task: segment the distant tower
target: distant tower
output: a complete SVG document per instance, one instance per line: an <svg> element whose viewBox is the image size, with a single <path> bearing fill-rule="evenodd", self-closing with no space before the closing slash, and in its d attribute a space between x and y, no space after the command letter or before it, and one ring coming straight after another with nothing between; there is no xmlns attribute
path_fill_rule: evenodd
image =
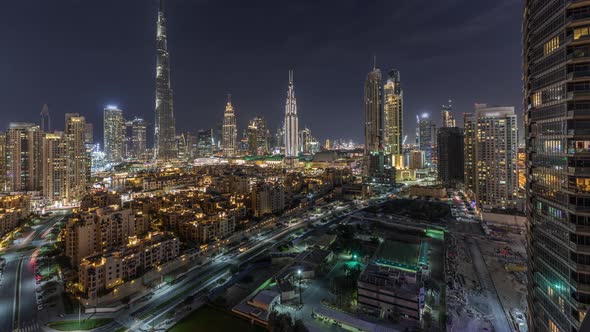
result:
<svg viewBox="0 0 590 332"><path fill-rule="evenodd" d="M104 133L103 137L104 141L104 151L106 160L110 162L118 162L122 161L124 154L125 128L125 123L123 119L123 111L114 106L107 106L104 110Z"/></svg>
<svg viewBox="0 0 590 332"><path fill-rule="evenodd" d="M454 118L452 114L452 100L449 100L447 105L442 105L441 108L441 120L442 126L440 126L444 128L447 127L456 127L455 119Z"/></svg>
<svg viewBox="0 0 590 332"><path fill-rule="evenodd" d="M293 80L293 71L289 70L289 82L286 102L284 122L285 122L285 156L288 158L294 158L298 156L299 146L299 134L298 125L297 108Z"/></svg>
<svg viewBox="0 0 590 332"><path fill-rule="evenodd" d="M48 106L47 104L44 104L41 111L40 116L41 117L40 124L40 128L42 132L49 133L51 130L50 116Z"/></svg>
<svg viewBox="0 0 590 332"><path fill-rule="evenodd" d="M382 146L382 77L381 72L374 64L372 69L368 74L365 82L364 99L365 131L364 129L365 139L365 154L369 154L372 152L377 152L381 150Z"/></svg>
<svg viewBox="0 0 590 332"><path fill-rule="evenodd" d="M395 69L388 71L387 81L384 87L383 123L383 146L386 153L392 154L400 157L402 153L403 127L403 94L400 81L400 72Z"/></svg>
<svg viewBox="0 0 590 332"><path fill-rule="evenodd" d="M155 156L157 160L168 160L176 158L176 138L175 121L173 111L173 94L170 82L170 76L169 55L167 45L166 17L164 10L164 0L160 0L157 25L157 55L156 78L156 93L155 116Z"/></svg>
<svg viewBox="0 0 590 332"><path fill-rule="evenodd" d="M136 118L131 121L131 134L132 154L134 158L138 159L142 159L142 156L145 154L147 146L146 145L146 141L147 123L141 118Z"/></svg>
<svg viewBox="0 0 590 332"><path fill-rule="evenodd" d="M223 155L227 157L231 157L236 155L237 141L237 131L235 111L231 102L231 95L228 94L228 97L225 110L224 115L222 130L222 145Z"/></svg>

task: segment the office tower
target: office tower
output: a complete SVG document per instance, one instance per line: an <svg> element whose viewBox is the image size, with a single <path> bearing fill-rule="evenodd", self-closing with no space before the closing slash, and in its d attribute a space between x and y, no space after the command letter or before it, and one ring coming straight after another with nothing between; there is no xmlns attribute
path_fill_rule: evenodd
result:
<svg viewBox="0 0 590 332"><path fill-rule="evenodd" d="M447 105L442 105L441 108L441 127L456 127L456 123L454 118L452 114L452 100L449 100Z"/></svg>
<svg viewBox="0 0 590 332"><path fill-rule="evenodd" d="M67 145L68 175L68 192L66 196L67 199L79 199L85 192L90 179L90 175L88 166L90 157L86 145L86 130L87 128L85 118L76 113L66 113L65 118L65 138Z"/></svg>
<svg viewBox="0 0 590 332"><path fill-rule="evenodd" d="M50 134L48 133L44 135L42 147L42 180L43 196L49 203L60 202L64 202L69 200L69 186L70 176L69 171L68 144L68 140L63 132L57 132Z"/></svg>
<svg viewBox="0 0 590 332"><path fill-rule="evenodd" d="M389 71L386 84L383 89L384 93L383 113L383 145L385 152L399 157L402 153L403 127L403 92L401 87L399 71L394 69Z"/></svg>
<svg viewBox="0 0 590 332"><path fill-rule="evenodd" d="M251 121L248 126L247 131L247 139L248 151L248 155L255 156L257 155L257 129L255 123Z"/></svg>
<svg viewBox="0 0 590 332"><path fill-rule="evenodd" d="M188 151L188 147L185 135L181 134L176 137L176 147L177 155L178 159L182 160L186 160L188 157L187 153Z"/></svg>
<svg viewBox="0 0 590 332"><path fill-rule="evenodd" d="M475 116L477 127L475 145L476 177L476 196L478 204L482 209L497 208L515 208L517 201L518 183L517 160L517 128L516 115L513 107L488 107L484 104L476 104Z"/></svg>
<svg viewBox="0 0 590 332"><path fill-rule="evenodd" d="M438 178L445 186L451 186L456 188L459 183L463 183L464 177L464 138L462 129L455 127L445 127L439 129L437 133L438 137L437 141L438 157Z"/></svg>
<svg viewBox="0 0 590 332"><path fill-rule="evenodd" d="M191 132L187 132L186 136L187 148L187 158L192 159L196 158L197 157L198 145L197 136L195 135Z"/></svg>
<svg viewBox="0 0 590 332"><path fill-rule="evenodd" d="M277 131L275 135L275 146L274 144L275 149L280 150L284 149L284 143L285 139L284 130L284 121L281 126L277 128Z"/></svg>
<svg viewBox="0 0 590 332"><path fill-rule="evenodd" d="M7 136L4 132L0 132L0 192L2 192L6 190L6 175L7 171L6 156L6 140Z"/></svg>
<svg viewBox="0 0 590 332"><path fill-rule="evenodd" d="M300 151L304 154L311 154L311 144L314 139L313 138L310 129L306 128L302 129L299 134L300 136L299 140L300 144Z"/></svg>
<svg viewBox="0 0 590 332"><path fill-rule="evenodd" d="M155 159L165 161L176 158L176 138L175 121L173 111L173 94L170 82L170 74L169 55L167 45L167 41L166 18L164 8L164 0L160 0L157 25L157 55L156 80L155 128L154 137Z"/></svg>
<svg viewBox="0 0 590 332"><path fill-rule="evenodd" d="M476 155L475 151L476 143L477 123L473 113L463 113L464 127L464 187L466 191L471 191L471 193L475 193L476 189Z"/></svg>
<svg viewBox="0 0 590 332"><path fill-rule="evenodd" d="M257 152L258 155L265 155L269 153L270 147L270 132L267 125L265 118L261 116L254 117L253 123L257 129L257 138L256 142Z"/></svg>
<svg viewBox="0 0 590 332"><path fill-rule="evenodd" d="M123 111L114 106L107 106L104 110L104 148L105 158L108 162L112 162L114 163L122 161L124 154L125 130L125 123L123 117Z"/></svg>
<svg viewBox="0 0 590 332"><path fill-rule="evenodd" d="M42 180L42 165L41 161L42 155L42 139L43 135L38 125L27 123L10 123L6 136L6 166L7 170L6 175L7 191L37 191L41 190Z"/></svg>
<svg viewBox="0 0 590 332"><path fill-rule="evenodd" d="M208 157L213 154L214 142L213 129L206 129L204 130L199 130L197 134L197 155L200 157Z"/></svg>
<svg viewBox="0 0 590 332"><path fill-rule="evenodd" d="M85 143L88 144L94 144L93 128L93 124L91 123L86 123L85 134Z"/></svg>
<svg viewBox="0 0 590 332"><path fill-rule="evenodd" d="M289 73L289 81L286 101L284 122L285 124L285 130L284 134L285 138L285 158L294 158L298 157L299 147L299 136L297 108L293 80L293 73L292 69Z"/></svg>
<svg viewBox="0 0 590 332"><path fill-rule="evenodd" d="M147 123L141 118L136 118L131 121L131 135L132 157L139 159L143 159L143 157L146 153L147 143L146 145L147 135Z"/></svg>
<svg viewBox="0 0 590 332"><path fill-rule="evenodd" d="M381 71L375 67L374 64L372 71L369 72L366 79L364 89L364 106L365 126L364 130L365 140L365 154L367 155L373 152L381 151L382 145L382 80Z"/></svg>
<svg viewBox="0 0 590 332"><path fill-rule="evenodd" d="M436 128L432 121L431 121L429 113L423 113L418 119L418 145L420 150L424 151L425 155L425 160L426 166L431 166L433 162L433 148L435 144L435 140L434 140Z"/></svg>
<svg viewBox="0 0 590 332"><path fill-rule="evenodd" d="M326 139L325 144L325 148L326 150L330 150L331 148L331 141L328 139Z"/></svg>
<svg viewBox="0 0 590 332"><path fill-rule="evenodd" d="M44 104L40 113L40 127L41 131L47 133L51 132L51 127L50 116L48 106L47 104Z"/></svg>
<svg viewBox="0 0 590 332"><path fill-rule="evenodd" d="M224 157L231 157L237 155L237 131L235 110L234 109L231 102L231 95L228 95L228 97L224 114L222 132L222 149Z"/></svg>
<svg viewBox="0 0 590 332"><path fill-rule="evenodd" d="M526 208L528 220L528 316L529 331L586 331L579 325L586 315L590 301L590 245L588 233L589 218L588 209L590 162L590 140L588 136L588 96L590 92L590 76L587 69L590 64L590 3L586 1L537 1L525 0L524 4L523 25L523 68L526 148L527 160Z"/></svg>

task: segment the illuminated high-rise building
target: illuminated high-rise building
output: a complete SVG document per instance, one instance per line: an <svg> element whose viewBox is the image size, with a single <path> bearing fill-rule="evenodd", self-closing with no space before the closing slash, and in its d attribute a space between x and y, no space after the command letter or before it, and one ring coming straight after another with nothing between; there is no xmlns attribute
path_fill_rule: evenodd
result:
<svg viewBox="0 0 590 332"><path fill-rule="evenodd" d="M375 68L375 64L373 68L368 74L365 82L364 91L364 110L365 124L364 128L365 144L365 154L369 154L373 152L379 152L382 148L382 90L382 77L380 69Z"/></svg>
<svg viewBox="0 0 590 332"><path fill-rule="evenodd" d="M2 192L6 190L6 172L7 168L6 159L6 135L4 132L0 132L0 192Z"/></svg>
<svg viewBox="0 0 590 332"><path fill-rule="evenodd" d="M299 137L298 120L296 99L294 90L293 75L292 69L289 73L289 81L286 101L284 122L285 126L285 158L294 158L298 157L299 149Z"/></svg>
<svg viewBox="0 0 590 332"><path fill-rule="evenodd" d="M166 161L177 157L176 144L176 135L175 120L173 110L173 93L170 81L170 73L169 54L167 44L167 38L166 17L164 7L164 0L160 0L157 25L157 53L156 76L155 126L154 139L155 159Z"/></svg>
<svg viewBox="0 0 590 332"><path fill-rule="evenodd" d="M306 128L304 128L304 129L300 131L300 136L299 141L301 146L300 150L303 154L310 155L308 154L313 154L313 147L315 140L312 135L310 129Z"/></svg>
<svg viewBox="0 0 590 332"><path fill-rule="evenodd" d="M207 129L203 130L199 130L197 134L197 157L208 157L212 155L215 144L214 140L213 129Z"/></svg>
<svg viewBox="0 0 590 332"><path fill-rule="evenodd" d="M476 165L476 154L475 152L476 142L477 124L476 119L473 113L463 113L464 127L464 188L468 191L475 193L476 189L476 180L477 176Z"/></svg>
<svg viewBox="0 0 590 332"><path fill-rule="evenodd" d="M270 145L270 133L268 129L266 124L266 120L262 116L258 116L250 121L247 131L247 135L248 155L264 155L269 153Z"/></svg>
<svg viewBox="0 0 590 332"><path fill-rule="evenodd" d="M94 144L94 133L93 124L91 123L86 123L85 134L85 143L88 144Z"/></svg>
<svg viewBox="0 0 590 332"><path fill-rule="evenodd" d="M40 191L42 187L42 139L43 135L38 125L27 123L10 123L6 135L6 183L7 191Z"/></svg>
<svg viewBox="0 0 590 332"><path fill-rule="evenodd" d="M528 279L528 331L588 331L580 325L587 315L590 304L590 138L589 106L590 84L590 1L525 0L523 15L523 71L527 181L526 192Z"/></svg>
<svg viewBox="0 0 590 332"><path fill-rule="evenodd" d="M449 127L456 127L456 123L454 118L452 114L452 100L449 100L447 105L442 105L441 108L441 126L442 128Z"/></svg>
<svg viewBox="0 0 590 332"><path fill-rule="evenodd" d="M425 155L425 162L427 166L431 166L433 162L433 150L435 143L436 128L430 117L429 113L423 113L418 119L417 142L420 150L424 151Z"/></svg>
<svg viewBox="0 0 590 332"><path fill-rule="evenodd" d="M326 139L325 144L325 148L326 150L330 150L331 148L331 141L328 139Z"/></svg>
<svg viewBox="0 0 590 332"><path fill-rule="evenodd" d="M87 148L86 141L86 130L87 128L85 118L76 113L66 113L65 118L65 138L67 145L68 177L67 187L68 186L66 198L70 200L80 199L85 192L90 179L89 166L90 153Z"/></svg>
<svg viewBox="0 0 590 332"><path fill-rule="evenodd" d="M40 113L40 127L41 131L47 133L51 132L51 124L49 111L48 106L47 104L44 104Z"/></svg>
<svg viewBox="0 0 590 332"><path fill-rule="evenodd" d="M402 152L403 128L403 92L401 87L399 71L394 69L389 71L386 84L385 84L383 89L384 93L383 114L383 147L386 153L396 156L401 156Z"/></svg>
<svg viewBox="0 0 590 332"><path fill-rule="evenodd" d="M147 135L147 123L141 118L136 118L131 121L131 136L132 156L138 159L142 159L146 152L147 144L146 145Z"/></svg>
<svg viewBox="0 0 590 332"><path fill-rule="evenodd" d="M236 116L234 108L231 102L231 97L229 94L227 101L224 114L222 130L222 151L224 156L229 157L235 156L237 153L237 135Z"/></svg>
<svg viewBox="0 0 590 332"><path fill-rule="evenodd" d="M107 106L104 110L104 134L103 138L104 142L104 147L105 159L110 162L118 162L122 161L124 154L125 132L125 122L123 118L123 111L114 106Z"/></svg>
<svg viewBox="0 0 590 332"><path fill-rule="evenodd" d="M475 139L476 185L475 189L478 205L483 209L498 208L515 208L518 196L517 145L517 128L516 115L513 107L489 107L484 104L476 104L475 114L476 128Z"/></svg>
<svg viewBox="0 0 590 332"><path fill-rule="evenodd" d="M49 203L58 202L65 202L69 200L70 163L68 155L68 140L63 132L46 133L43 138L42 151L42 182L43 196Z"/></svg>

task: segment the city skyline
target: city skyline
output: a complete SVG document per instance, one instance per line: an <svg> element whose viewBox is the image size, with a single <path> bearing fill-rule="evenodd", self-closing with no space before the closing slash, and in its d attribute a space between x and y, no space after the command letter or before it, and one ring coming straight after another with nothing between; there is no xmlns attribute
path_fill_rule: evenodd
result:
<svg viewBox="0 0 590 332"><path fill-rule="evenodd" d="M342 50L339 36L332 28L314 20L312 24L321 29L320 37L339 46L315 56L303 56L300 50L283 54L285 50L295 48L287 42L296 36L310 34L305 27L279 27L288 31L283 47L271 42L267 51L256 62L252 58L252 46L245 42L236 42L234 58L215 52L220 47L214 36L218 34L227 39L227 31L214 25L205 34L190 28L186 14L197 5L200 12L217 12L218 8L211 4L194 5L176 1L168 3L169 47L172 51L172 84L175 89L175 115L178 126L177 133L217 127L219 120L214 111L224 106L226 92L230 92L241 102L235 105L242 116L238 117L238 128L246 128L249 119L262 114L273 132L280 124L283 92L279 87L284 78L284 72L291 67L297 71L300 83L298 95L303 106L299 111L302 126L310 127L320 142L330 138L348 138L362 143L362 129L352 125L362 120L362 81L371 65L373 55L377 55L377 66L385 71L398 68L404 77L405 103L405 123L411 123L415 114L430 112L437 123L440 105L452 97L457 119L461 113L472 111L474 101L516 106L516 111L520 114L520 76L517 71L504 68L494 71L489 68L473 68L467 61L464 69L441 73L438 64L451 60L443 54L418 62L413 48L395 53L376 42L355 34L351 44L355 51L343 59L335 55ZM76 34L58 32L63 36L38 64L9 52L1 56L18 71L8 74L16 84L4 87L9 97L2 102L5 108L18 109L22 119L10 119L4 114L0 115L0 122L15 121L37 122L42 104L47 103L55 120L52 128L62 128L62 113L77 112L84 115L89 123L94 123L98 142L102 131L99 122L104 105L113 104L125 110L127 118L140 117L153 124L153 85L155 60L155 24L157 1L133 7L139 12L129 21L117 25L117 33L130 44L126 47L112 37L116 29L110 26L100 33L80 21L80 34L86 33L98 43L89 45ZM506 47L492 49L488 57L494 53L503 59L510 49L515 60L512 69L519 69L520 43L518 36L511 36L505 31L491 41L507 43ZM86 83L84 77L72 74L81 65L74 60L60 76L49 76L53 65L75 56L86 59L93 83ZM520 9L511 1L504 1L489 8L502 13L497 20L508 20L508 16L520 17ZM218 55L217 65L208 70L197 60L188 60L195 53L195 42L206 56ZM84 16L87 12L77 5L64 8L59 3L47 9L51 13L59 8L57 15L78 14L92 21L93 17ZM117 46L121 51L121 59L77 54L86 50L95 50L100 55ZM22 82L31 70L37 73L44 85L23 89ZM43 47L43 42L29 37L27 41L9 40L7 45L26 43L29 48ZM439 3L429 14L437 18L455 7ZM77 93L62 93L48 83L56 79ZM477 77L486 74L486 82L466 84L465 77L470 72ZM355 4L345 4L337 10L343 17L352 15ZM111 14L116 21L131 10L123 5ZM466 4L464 11L476 13L488 4ZM328 119L343 113L342 127L334 127ZM107 1L94 9L98 15L115 5ZM75 46L71 53L60 44L69 39ZM10 4L16 12L32 10L26 6ZM148 146L153 146L153 128L148 129ZM264 27L254 23L251 32L260 32ZM442 76L448 89L435 88L436 83L441 84ZM474 39L471 31L465 36L454 36L465 40ZM414 129L407 125L403 135L411 135ZM482 27L480 32L493 33L493 27ZM312 5L302 3L300 11L308 11ZM80 84L71 85L72 75L77 76ZM507 78L511 77L513 89L505 87ZM424 45L435 47L438 42L426 40ZM68 27L64 24L50 27L58 30ZM468 59L469 52L462 52L459 58ZM406 44L413 42L404 36L400 41ZM406 10L418 10L412 5L404 5ZM270 39L270 35L260 34L262 40ZM497 84L488 84L490 80L502 80ZM412 34L424 35L420 28ZM367 19L358 18L357 26ZM344 65L349 69L343 73L340 68ZM320 7L320 16L328 12ZM340 21L336 20L330 24L340 26ZM458 52L464 46L455 43ZM126 62L132 54L135 61ZM266 68L263 73L258 70L262 65ZM108 73L109 80L107 85L104 75ZM242 60L245 66L235 67ZM500 60L495 60L495 66L500 66ZM120 62L130 63L122 68ZM36 7L31 16L36 17ZM411 22L402 23L411 27ZM28 98L22 97L25 90ZM253 45L261 43L255 39ZM22 33L27 34L28 26Z"/></svg>

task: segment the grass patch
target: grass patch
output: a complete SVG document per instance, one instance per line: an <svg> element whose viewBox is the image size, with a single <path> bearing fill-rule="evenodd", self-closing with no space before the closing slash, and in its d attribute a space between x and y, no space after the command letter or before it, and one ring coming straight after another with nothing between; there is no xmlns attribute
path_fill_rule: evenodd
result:
<svg viewBox="0 0 590 332"><path fill-rule="evenodd" d="M61 331L91 330L108 324L114 320L111 318L99 318L93 319L83 320L79 322L77 320L71 321L61 321L48 323L47 326L54 329Z"/></svg>
<svg viewBox="0 0 590 332"><path fill-rule="evenodd" d="M250 324L246 321L227 313L213 308L209 306L206 306L192 313L169 330L171 332L189 332L222 331L258 332L266 331L261 327Z"/></svg>

